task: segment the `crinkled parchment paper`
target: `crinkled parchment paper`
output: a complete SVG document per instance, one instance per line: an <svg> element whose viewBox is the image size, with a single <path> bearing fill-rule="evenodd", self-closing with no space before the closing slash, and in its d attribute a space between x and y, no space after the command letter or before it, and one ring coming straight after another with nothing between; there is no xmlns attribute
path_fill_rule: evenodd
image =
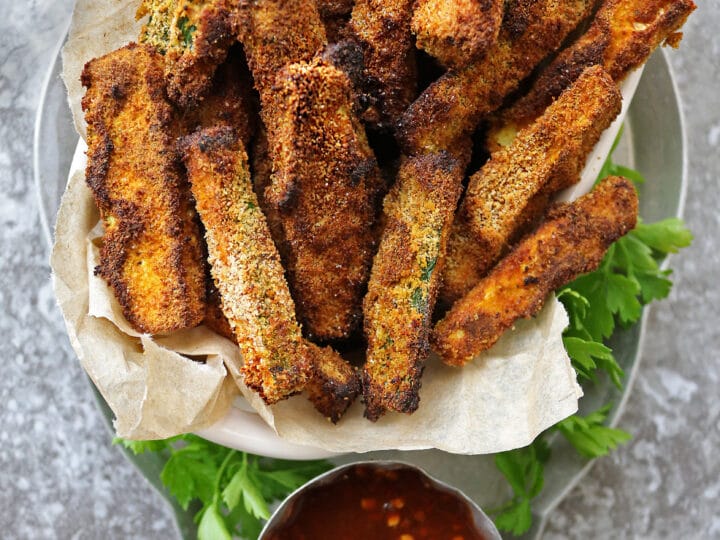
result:
<svg viewBox="0 0 720 540"><path fill-rule="evenodd" d="M576 411L581 391L560 337L568 319L560 303L553 297L535 319L519 322L492 349L462 369L446 367L435 357L430 358L423 380L420 409L413 415L389 414L374 424L362 419L362 403L356 403L337 427L324 420L301 395L269 408L243 385L237 373L241 360L235 345L202 327L161 338L138 334L129 327L106 283L92 274L98 259L97 242L102 233L91 194L84 181L84 145L81 140L58 216L52 262L56 293L72 343L84 367L116 415L115 426L119 436L135 439L162 438L203 428L230 412L231 402L239 390L263 419L285 440L338 452L437 448L457 453L472 454L495 452L527 445L543 430ZM83 138L86 130L79 105L83 90L78 81L85 62L136 39L140 25L133 20L138 0L78 0L68 42L63 53L65 80L76 125Z"/></svg>

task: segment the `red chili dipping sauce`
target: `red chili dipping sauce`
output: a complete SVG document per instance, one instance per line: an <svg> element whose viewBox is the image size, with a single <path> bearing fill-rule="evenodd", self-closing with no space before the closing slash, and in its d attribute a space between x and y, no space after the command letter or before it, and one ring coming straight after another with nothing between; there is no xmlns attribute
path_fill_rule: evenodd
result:
<svg viewBox="0 0 720 540"><path fill-rule="evenodd" d="M359 465L348 469L329 484L307 488L286 512L286 518L265 532L263 540L417 540L425 539L442 540L486 540L475 527L472 510L467 503L454 494L438 489L421 473L411 468L390 470Z"/></svg>

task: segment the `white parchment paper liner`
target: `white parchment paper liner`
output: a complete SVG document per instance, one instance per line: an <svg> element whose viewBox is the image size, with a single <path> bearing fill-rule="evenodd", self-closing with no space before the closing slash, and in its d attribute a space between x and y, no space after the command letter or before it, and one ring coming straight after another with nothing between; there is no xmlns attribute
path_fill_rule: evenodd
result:
<svg viewBox="0 0 720 540"><path fill-rule="evenodd" d="M323 419L303 396L297 396L269 408L242 384L237 370L242 363L235 345L202 327L163 338L140 335L129 327L106 283L92 274L97 262L98 214L84 180L84 145L81 140L58 215L55 244L51 261L56 293L73 346L83 366L116 415L115 426L119 436L135 439L162 438L206 427L227 413L238 388L258 414L285 440L337 452L361 452L384 449L417 449L436 448L456 453L475 454L501 451L529 444L540 432L576 411L581 391L560 335L567 324L566 313L554 296L535 319L519 322L492 349L462 369L446 367L435 357L430 358L423 380L420 409L413 415L389 414L374 424L362 419L362 403L356 403L337 427ZM84 63L136 39L140 25L133 20L137 2L128 0L78 0L68 42L63 52L65 80L76 126L83 138L86 130L79 104L83 91L78 81Z"/></svg>

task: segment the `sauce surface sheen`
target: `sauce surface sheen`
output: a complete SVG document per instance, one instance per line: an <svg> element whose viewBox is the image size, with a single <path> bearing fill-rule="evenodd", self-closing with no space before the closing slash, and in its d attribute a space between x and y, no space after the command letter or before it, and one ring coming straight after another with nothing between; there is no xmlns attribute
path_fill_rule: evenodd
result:
<svg viewBox="0 0 720 540"><path fill-rule="evenodd" d="M391 470L357 466L349 469L330 483L308 489L286 512L287 518L267 532L266 540L356 540L360 539L383 540L485 540L475 527L471 508L454 494L438 489L419 472L411 469L399 469Z"/></svg>

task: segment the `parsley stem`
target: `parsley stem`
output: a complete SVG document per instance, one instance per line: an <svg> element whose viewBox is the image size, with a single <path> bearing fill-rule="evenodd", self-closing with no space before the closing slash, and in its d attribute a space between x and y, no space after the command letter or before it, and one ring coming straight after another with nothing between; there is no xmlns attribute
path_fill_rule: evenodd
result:
<svg viewBox="0 0 720 540"><path fill-rule="evenodd" d="M236 450L230 450L227 455L222 462L217 474L215 481L215 487L213 499L214 499L214 503L217 503L220 490L220 483L226 468L232 458L237 452Z"/></svg>

